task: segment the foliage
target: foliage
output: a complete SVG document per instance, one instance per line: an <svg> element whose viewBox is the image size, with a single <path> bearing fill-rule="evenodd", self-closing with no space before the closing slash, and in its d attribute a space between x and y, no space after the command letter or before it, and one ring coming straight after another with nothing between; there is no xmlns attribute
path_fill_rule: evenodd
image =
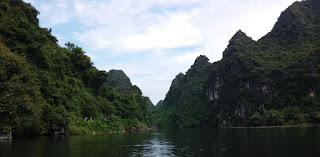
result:
<svg viewBox="0 0 320 157"><path fill-rule="evenodd" d="M18 128L16 129L25 128L30 133L38 133L42 131L40 117L41 119L42 106L44 103L40 97L39 88L36 83L34 75L30 69L30 64L26 61L24 57L21 57L13 53L2 43L0 43L0 84L0 128Z"/></svg>
<svg viewBox="0 0 320 157"><path fill-rule="evenodd" d="M158 107L157 108L154 118L155 124L159 127L167 126L172 127L198 127L202 125L202 121L204 121L204 117L205 113L208 109L205 99L204 83L208 80L207 74L209 70L209 65L208 58L204 56L199 56L191 67L185 75L181 73L178 75L176 77L172 82L171 88L167 94L162 106Z"/></svg>
<svg viewBox="0 0 320 157"><path fill-rule="evenodd" d="M173 81L170 89L166 96L163 106L156 110L155 122L158 126L191 127L214 126L246 126L275 125L305 123L319 123L320 99L320 49L319 45L320 39L320 4L319 0L305 0L307 1L296 2L285 10L279 18L272 31L257 41L253 40L241 31L238 31L229 42L228 46L223 53L223 58L219 61L214 63L200 62L202 64L194 64L185 75L179 74Z"/></svg>
<svg viewBox="0 0 320 157"><path fill-rule="evenodd" d="M264 120L260 113L256 111L257 112L253 112L255 113L253 114L249 117L249 121L252 126L258 126L264 123Z"/></svg>
<svg viewBox="0 0 320 157"><path fill-rule="evenodd" d="M276 110L268 110L270 111L266 111L263 115L263 120L264 118L265 125L282 125L283 123L283 115L280 111Z"/></svg>
<svg viewBox="0 0 320 157"><path fill-rule="evenodd" d="M107 85L113 87L118 87L126 89L131 87L132 85L129 78L126 75L122 70L113 70L115 69L108 71L108 78Z"/></svg>
<svg viewBox="0 0 320 157"><path fill-rule="evenodd" d="M39 27L39 22L37 18L38 12L29 4L24 3L22 0L2 0L0 3L0 43L0 66L1 91L0 102L0 128L14 128L14 134L50 134L64 130L69 130L71 134L80 133L85 133L99 131L120 130L124 128L139 126L143 123L150 123L149 116L147 109L149 104L146 97L142 96L142 93L138 87L130 84L129 88L133 91L126 93L106 85L108 81L108 76L107 72L98 70L93 64L90 59L81 48L72 43L66 43L66 48L63 48L58 45L55 37L51 35L50 31L46 28Z"/></svg>

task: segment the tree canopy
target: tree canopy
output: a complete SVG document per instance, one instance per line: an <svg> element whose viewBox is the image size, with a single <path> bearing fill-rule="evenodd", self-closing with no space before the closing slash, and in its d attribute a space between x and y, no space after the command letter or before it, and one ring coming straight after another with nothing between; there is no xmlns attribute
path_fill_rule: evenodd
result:
<svg viewBox="0 0 320 157"><path fill-rule="evenodd" d="M320 64L319 60L320 44L320 0L305 0L307 1L296 2L286 9L279 18L272 31L257 41L254 41L243 32L239 31L233 36L223 54L223 58L219 61L214 63L209 63L204 61L198 62L199 58L203 58L203 56L198 57L194 63L185 75L179 74L173 81L170 89L167 94L163 105L156 112L156 125L161 126L188 127L217 126L245 126L276 125L304 123L319 123L320 102L320 85Z"/></svg>
<svg viewBox="0 0 320 157"><path fill-rule="evenodd" d="M72 43L66 43L66 48L59 46L55 37L51 35L51 30L39 27L39 20L37 19L38 11L28 4L20 0L2 0L0 3L0 71L0 89L0 128L12 128L15 134L44 134L63 133L67 132L76 134L85 132L108 131L120 131L134 127L140 127L148 124L148 108L149 102L147 97L143 96L139 88L130 84L126 85L133 90L128 93L124 93L111 86L107 86L108 80L113 79L108 77L108 72L95 68L91 60L81 48Z"/></svg>

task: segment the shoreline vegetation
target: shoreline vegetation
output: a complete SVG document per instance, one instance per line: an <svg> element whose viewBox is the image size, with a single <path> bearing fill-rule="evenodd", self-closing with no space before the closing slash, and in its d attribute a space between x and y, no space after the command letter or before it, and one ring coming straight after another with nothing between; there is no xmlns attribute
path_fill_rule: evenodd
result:
<svg viewBox="0 0 320 157"><path fill-rule="evenodd" d="M107 130L110 132L118 132L135 128L142 128L153 125L150 116L148 109L151 101L148 97L144 96L138 86L131 84L130 80L122 70L111 70L108 72L96 68L90 58L82 48L70 42L66 43L64 48L58 44L58 39L51 34L51 29L45 28L41 28L37 17L40 13L29 3L26 3L22 0L0 0L0 7L0 120L0 129L12 129L14 136L24 136L28 135L32 136L62 134L82 134L100 132Z"/></svg>
<svg viewBox="0 0 320 157"><path fill-rule="evenodd" d="M96 135L107 134L122 133L141 132L152 131L159 130L163 130L156 127L155 126L149 127L143 124L141 128L132 127L134 128L124 129L120 131L102 131L104 132L89 131L83 134L81 133L70 133L64 134L68 136L77 135ZM254 126L256 127L251 126L225 127L212 127L210 128L227 129L263 129L282 128L316 128L320 127L320 124L301 123L301 124L288 125L272 126ZM183 129L188 129L188 128L180 128ZM190 128L189 129L193 129L194 128Z"/></svg>
<svg viewBox="0 0 320 157"><path fill-rule="evenodd" d="M237 127L220 127L223 128L254 128L252 129L257 128L259 129L260 127L261 129L266 128L293 128L308 127L320 127L320 124L303 123L302 123L300 124L287 125L271 126L247 126L239 127L241 126Z"/></svg>
<svg viewBox="0 0 320 157"><path fill-rule="evenodd" d="M125 133L140 132L144 132L157 130L157 128L155 127L149 127L145 125L140 126L142 127L135 127L131 128L123 129L119 131L93 131L84 129L84 130L79 131L80 128L77 128L78 131L73 130L71 131L69 130L65 133L67 134L54 134L57 135L64 135L68 136L79 135L97 135L108 134L121 133Z"/></svg>
<svg viewBox="0 0 320 157"><path fill-rule="evenodd" d="M77 118L77 120L73 120L67 129L66 127L66 133L56 132L55 134L77 135L92 134L99 134L120 133L130 132L141 131L146 131L156 128L153 126L149 126L145 123L141 123L138 119L121 119L121 118L114 115L112 115L108 117L103 116L99 116L99 117L95 119L89 118L80 119L82 118Z"/></svg>
<svg viewBox="0 0 320 157"><path fill-rule="evenodd" d="M155 126L149 127L146 125L141 125L140 127L136 127L130 128L114 131L92 131L87 130L83 132L79 133L80 132L68 132L71 130L67 130L69 131L64 135L70 136L75 135L96 135L107 134L122 133L141 132L151 131L158 130L163 130L156 127ZM287 125L271 126L237 126L231 127L233 126L227 127L209 127L209 128L228 129L262 129L281 128L308 128L312 127L316 128L320 127L320 124L302 123L300 124ZM188 128L180 128L183 129L188 129ZM194 128L190 128L189 129L193 129Z"/></svg>

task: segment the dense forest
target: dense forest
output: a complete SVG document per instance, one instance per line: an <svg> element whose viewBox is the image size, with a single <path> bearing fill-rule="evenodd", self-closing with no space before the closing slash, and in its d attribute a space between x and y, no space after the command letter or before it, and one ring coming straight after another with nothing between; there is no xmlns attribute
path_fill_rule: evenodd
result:
<svg viewBox="0 0 320 157"><path fill-rule="evenodd" d="M227 126L250 126L273 125L291 125L305 123L320 123L320 23L320 0L307 0L299 2L295 2L283 12L281 14L273 28L272 31L257 41L253 40L240 30L233 36L223 54L223 58L219 61L212 63L208 62L208 58L204 56L199 56L189 70L185 74L179 73L172 82L170 89L160 107L158 107L153 116L155 120L156 125L160 127L194 127Z"/></svg>
<svg viewBox="0 0 320 157"><path fill-rule="evenodd" d="M117 131L123 131L134 128L141 128L151 124L149 112L147 111L150 104L149 98L142 96L142 92L137 86L133 86L128 78L122 71L118 72L115 70L109 72L98 70L93 64L90 59L81 48L72 43L66 43L66 47L62 47L57 44L57 39L51 35L51 30L46 28L39 27L39 20L37 19L38 11L29 4L25 3L21 0L0 0L0 129L12 129L16 135L64 134L65 133L76 134Z"/></svg>
<svg viewBox="0 0 320 157"><path fill-rule="evenodd" d="M57 44L57 39L52 35L50 29L40 27L37 17L39 13L35 8L21 0L1 0L0 6L0 129L13 130L14 135L77 134L108 132L117 132L135 129L140 129L155 125L160 128L169 127L213 127L236 126L287 125L306 123L320 123L320 0L307 0L294 3L282 12L272 30L258 41L253 40L240 30L231 38L221 60L213 63L204 55L199 56L187 72L178 74L173 81L165 99L154 106L148 97L144 96L139 88L131 83L129 78L122 70L112 70L108 72L97 69L82 49L69 41L63 48Z"/></svg>

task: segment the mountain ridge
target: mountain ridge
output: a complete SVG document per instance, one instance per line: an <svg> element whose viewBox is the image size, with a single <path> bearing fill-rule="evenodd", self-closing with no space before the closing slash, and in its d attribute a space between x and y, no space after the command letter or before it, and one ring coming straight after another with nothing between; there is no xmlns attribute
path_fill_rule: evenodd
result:
<svg viewBox="0 0 320 157"><path fill-rule="evenodd" d="M156 116L161 117L157 122L157 126L162 127L170 126L177 127L232 126L244 126L277 125L302 123L306 122L311 123L318 123L320 119L319 92L320 72L318 59L317 55L320 49L319 45L320 39L320 4L319 0L308 0L300 2L295 2L284 11L281 14L273 29L263 37L257 41L253 40L240 30L230 39L229 44L223 52L223 58L215 63L203 64L208 66L205 73L197 72L192 73L194 64L180 80L184 83L176 84L173 80L172 87L168 92L164 101L164 105L157 111ZM184 95L180 93L189 93ZM188 73L192 74L187 77ZM196 90L191 90L197 87Z"/></svg>

